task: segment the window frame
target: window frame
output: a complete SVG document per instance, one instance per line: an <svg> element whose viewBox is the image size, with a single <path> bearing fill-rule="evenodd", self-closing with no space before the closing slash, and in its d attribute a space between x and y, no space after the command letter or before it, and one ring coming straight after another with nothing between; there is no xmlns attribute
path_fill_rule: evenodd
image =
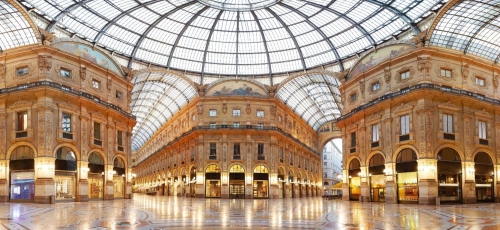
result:
<svg viewBox="0 0 500 230"><path fill-rule="evenodd" d="M217 117L217 110L215 109L209 109L208 114L209 112L209 117Z"/></svg>

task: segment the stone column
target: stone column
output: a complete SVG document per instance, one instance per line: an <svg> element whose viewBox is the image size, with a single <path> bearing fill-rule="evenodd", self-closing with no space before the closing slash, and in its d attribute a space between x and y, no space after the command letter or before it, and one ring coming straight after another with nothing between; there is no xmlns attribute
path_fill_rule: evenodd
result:
<svg viewBox="0 0 500 230"><path fill-rule="evenodd" d="M500 165L496 164L498 165L495 165L495 177L494 177L496 181L495 186L496 184L495 191L495 201L496 203L500 203Z"/></svg>
<svg viewBox="0 0 500 230"><path fill-rule="evenodd" d="M349 199L349 188L348 179L349 173L347 169L343 169L342 180L343 180L342 189L342 200L348 201ZM344 167L346 167L345 165L344 163Z"/></svg>
<svg viewBox="0 0 500 230"><path fill-rule="evenodd" d="M226 170L225 172L221 172L221 192L220 197L223 198L229 198L229 174Z"/></svg>
<svg viewBox="0 0 500 230"><path fill-rule="evenodd" d="M133 198L132 187L132 177L133 179L131 165L128 165L126 171L126 181L124 197L126 199L131 199Z"/></svg>
<svg viewBox="0 0 500 230"><path fill-rule="evenodd" d="M105 182L104 195L103 193L104 200L113 200L114 198L114 191L113 174L114 170L113 169L113 165L105 165Z"/></svg>
<svg viewBox="0 0 500 230"><path fill-rule="evenodd" d="M389 204L393 204L397 203L397 185L395 182L395 178L394 174L395 170L395 163L386 163L385 166L386 182L386 186L385 190L386 190L385 198L385 202Z"/></svg>
<svg viewBox="0 0 500 230"><path fill-rule="evenodd" d="M88 174L89 170L88 166L88 162L84 161L78 161L77 164L78 173L77 174L77 188L75 196L77 202L87 202L89 198L88 189Z"/></svg>
<svg viewBox="0 0 500 230"><path fill-rule="evenodd" d="M365 202L369 202L371 201L370 196L370 190L368 182L368 168L365 166L361 166L360 178L361 182L360 186L361 190L361 192L360 201Z"/></svg>
<svg viewBox="0 0 500 230"><path fill-rule="evenodd" d="M38 157L34 159L35 163L35 188L34 203L40 203L47 204L51 203L51 196L54 202L56 194L54 176L55 178L55 158L51 157Z"/></svg>
<svg viewBox="0 0 500 230"><path fill-rule="evenodd" d="M463 188L458 188L462 189L463 203L466 204L473 204L477 203L476 191L475 174L475 162L463 162L462 160L462 169L466 169L465 170L463 174L465 176L463 179Z"/></svg>
<svg viewBox="0 0 500 230"><path fill-rule="evenodd" d="M0 160L0 202L8 202L9 200L9 170L9 160Z"/></svg>
<svg viewBox="0 0 500 230"><path fill-rule="evenodd" d="M278 199L279 197L279 195L278 174L273 172L274 173L269 173L269 183L270 189L269 187L268 195L269 199Z"/></svg>
<svg viewBox="0 0 500 230"><path fill-rule="evenodd" d="M436 205L436 198L438 197L438 193L437 172L437 159L417 159L418 165L418 174L419 182L418 180L419 194L419 204L432 205Z"/></svg>

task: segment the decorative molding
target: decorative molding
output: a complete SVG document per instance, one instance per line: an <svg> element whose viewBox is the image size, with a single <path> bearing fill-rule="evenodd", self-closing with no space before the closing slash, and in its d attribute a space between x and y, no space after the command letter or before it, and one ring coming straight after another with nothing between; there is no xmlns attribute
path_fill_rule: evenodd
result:
<svg viewBox="0 0 500 230"><path fill-rule="evenodd" d="M374 94L380 91L382 87L383 83L382 81L377 78L373 80L370 83L368 91L369 91L369 94ZM373 87L377 82L379 85L378 89L374 90Z"/></svg>
<svg viewBox="0 0 500 230"><path fill-rule="evenodd" d="M384 79L387 84L388 82L388 86L390 86L389 81L390 83L391 77L391 71L390 67L386 67L384 70Z"/></svg>
<svg viewBox="0 0 500 230"><path fill-rule="evenodd" d="M401 103L401 105L394 110L394 114L400 114L404 113L409 112L413 109L413 106L409 104Z"/></svg>
<svg viewBox="0 0 500 230"><path fill-rule="evenodd" d="M30 107L34 104L33 103L25 100L19 99L19 100L9 107L9 109L15 109L23 107L23 108L26 107Z"/></svg>
<svg viewBox="0 0 500 230"><path fill-rule="evenodd" d="M15 66L14 67L11 72L11 77L14 78L20 79L27 78L33 76L34 76L35 67L34 66L31 62L27 62L29 63L22 63ZM19 68L23 68L26 67L28 68L28 74L22 75L17 75L17 71Z"/></svg>
<svg viewBox="0 0 500 230"><path fill-rule="evenodd" d="M435 69L436 76L439 78L441 78L447 81L450 80L456 81L458 75L456 69L452 67L453 66L449 63L443 63L437 66L439 67ZM441 71L442 69L451 71L451 77L442 76L441 73Z"/></svg>
<svg viewBox="0 0 500 230"><path fill-rule="evenodd" d="M462 72L462 76L465 81L468 78L470 70L469 65L468 63L463 63L462 66L461 70Z"/></svg>
<svg viewBox="0 0 500 230"><path fill-rule="evenodd" d="M403 66L397 71L398 75L395 78L398 84L399 83L404 83L412 79L415 73L415 71L413 67L412 66L408 67L409 66ZM408 71L410 72L410 76L409 77L405 79L401 79L401 74Z"/></svg>
<svg viewBox="0 0 500 230"><path fill-rule="evenodd" d="M476 116L488 119L494 118L492 117L494 116L489 113L483 108L482 110L475 111L474 113Z"/></svg>
<svg viewBox="0 0 500 230"><path fill-rule="evenodd" d="M424 79L426 78L430 78L430 70L432 66L431 59L432 58L428 55L422 55L417 57L417 64L420 75L420 77Z"/></svg>
<svg viewBox="0 0 500 230"><path fill-rule="evenodd" d="M457 111L461 109L452 103L450 102L452 101L447 101L447 102L443 104L441 103L436 106L440 109L448 110L456 112Z"/></svg>

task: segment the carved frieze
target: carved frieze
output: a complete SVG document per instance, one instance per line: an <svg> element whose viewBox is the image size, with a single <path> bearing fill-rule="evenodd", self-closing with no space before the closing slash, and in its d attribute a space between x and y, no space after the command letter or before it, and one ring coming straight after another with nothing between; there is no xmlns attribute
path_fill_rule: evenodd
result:
<svg viewBox="0 0 500 230"><path fill-rule="evenodd" d="M427 55L422 55L417 57L417 64L420 75L420 77L425 79L430 77L430 70L432 66L431 59L431 57Z"/></svg>
<svg viewBox="0 0 500 230"><path fill-rule="evenodd" d="M391 79L391 71L390 67L386 67L384 70L384 78L386 83L389 83Z"/></svg>
<svg viewBox="0 0 500 230"><path fill-rule="evenodd" d="M52 56L50 55L39 55L38 58L38 65L40 72L40 74L45 76L50 76L50 70L52 66Z"/></svg>
<svg viewBox="0 0 500 230"><path fill-rule="evenodd" d="M463 63L462 66L462 76L465 81L468 78L470 69L469 66L469 64L467 63Z"/></svg>
<svg viewBox="0 0 500 230"><path fill-rule="evenodd" d="M432 133L433 135L432 128L432 121L433 111L429 109L425 111L426 121L426 145L427 150L426 153L428 157L429 157L433 155L433 147L432 149L433 140Z"/></svg>

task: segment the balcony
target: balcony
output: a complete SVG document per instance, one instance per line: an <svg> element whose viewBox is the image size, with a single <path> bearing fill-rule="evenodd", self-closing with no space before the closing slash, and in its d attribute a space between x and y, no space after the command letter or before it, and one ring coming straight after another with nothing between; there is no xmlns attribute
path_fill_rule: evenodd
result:
<svg viewBox="0 0 500 230"><path fill-rule="evenodd" d="M209 160L217 160L217 156L215 155L210 155L209 158Z"/></svg>
<svg viewBox="0 0 500 230"><path fill-rule="evenodd" d="M407 141L410 140L410 135L408 134L404 134L406 135L400 135L399 138L399 142Z"/></svg>
<svg viewBox="0 0 500 230"><path fill-rule="evenodd" d="M100 140L94 139L94 145L101 146L102 146L102 141Z"/></svg>
<svg viewBox="0 0 500 230"><path fill-rule="evenodd" d="M117 150L123 152L124 151L124 147L122 146L117 146Z"/></svg>
<svg viewBox="0 0 500 230"><path fill-rule="evenodd" d="M64 139L68 139L72 140L73 138L73 134L71 133L64 132L63 131L62 136Z"/></svg>
<svg viewBox="0 0 500 230"><path fill-rule="evenodd" d="M28 132L26 131L17 131L15 137L18 138L26 138L28 136Z"/></svg>
<svg viewBox="0 0 500 230"><path fill-rule="evenodd" d="M258 155L257 160L265 160L265 156L259 156Z"/></svg>
<svg viewBox="0 0 500 230"><path fill-rule="evenodd" d="M241 156L239 155L233 155L233 160L241 160Z"/></svg>
<svg viewBox="0 0 500 230"><path fill-rule="evenodd" d="M379 141L375 141L377 142L372 142L371 144L371 148L374 148L379 147Z"/></svg>
<svg viewBox="0 0 500 230"><path fill-rule="evenodd" d="M489 145L489 141L486 139L479 139L479 144L484 145Z"/></svg>
<svg viewBox="0 0 500 230"><path fill-rule="evenodd" d="M450 140L455 140L455 134L449 133L444 133L443 135L443 139Z"/></svg>

